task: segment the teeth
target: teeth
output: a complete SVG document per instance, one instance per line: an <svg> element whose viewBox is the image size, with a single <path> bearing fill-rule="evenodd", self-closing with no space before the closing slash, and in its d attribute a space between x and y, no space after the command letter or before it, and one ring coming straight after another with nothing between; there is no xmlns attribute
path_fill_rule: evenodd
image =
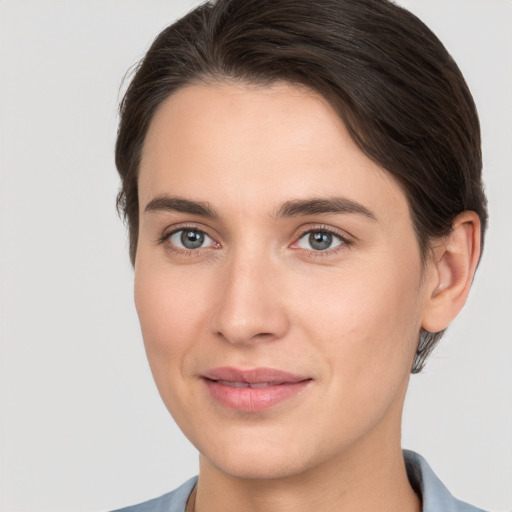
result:
<svg viewBox="0 0 512 512"><path fill-rule="evenodd" d="M249 383L243 382L236 382L230 381L218 380L217 382L223 385L225 385L231 387L240 388L244 388L249 387Z"/></svg>
<svg viewBox="0 0 512 512"><path fill-rule="evenodd" d="M262 388L266 387L271 386L271 384L267 382L263 383L258 383L250 384L250 387L253 388Z"/></svg>

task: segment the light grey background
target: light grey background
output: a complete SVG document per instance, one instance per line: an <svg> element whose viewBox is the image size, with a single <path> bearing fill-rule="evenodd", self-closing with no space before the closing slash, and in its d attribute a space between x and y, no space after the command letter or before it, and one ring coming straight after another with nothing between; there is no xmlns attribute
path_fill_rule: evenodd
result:
<svg viewBox="0 0 512 512"><path fill-rule="evenodd" d="M112 156L117 120L118 89L124 72L136 62L160 30L197 3L192 0L45 0L0 0L0 407L0 511L5 512L47 512L100 511L144 500L170 490L197 472L197 456L172 421L160 401L147 365L132 299L132 279L124 230L113 208L118 182ZM402 0L440 36L463 70L478 105L482 123L485 172L491 214L485 254L468 304L432 358L424 374L413 377L405 411L403 445L421 452L455 495L490 510L512 510L512 160L511 155L512 135L512 1L506 0Z"/></svg>

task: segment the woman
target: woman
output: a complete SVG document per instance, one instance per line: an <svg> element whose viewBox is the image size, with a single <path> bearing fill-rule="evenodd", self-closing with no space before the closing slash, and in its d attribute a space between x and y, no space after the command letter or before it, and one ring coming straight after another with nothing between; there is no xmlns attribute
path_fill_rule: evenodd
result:
<svg viewBox="0 0 512 512"><path fill-rule="evenodd" d="M160 34L141 63L122 101L115 160L123 183L118 203L130 227L130 254L135 270L135 299L149 362L162 399L184 433L200 452L200 476L161 498L125 510L169 511L292 510L469 511L478 510L453 498L418 454L400 450L401 415L410 373L419 372L441 335L465 303L480 255L487 218L482 182L479 126L475 106L460 71L436 37L415 16L385 0L221 0L199 7Z"/></svg>

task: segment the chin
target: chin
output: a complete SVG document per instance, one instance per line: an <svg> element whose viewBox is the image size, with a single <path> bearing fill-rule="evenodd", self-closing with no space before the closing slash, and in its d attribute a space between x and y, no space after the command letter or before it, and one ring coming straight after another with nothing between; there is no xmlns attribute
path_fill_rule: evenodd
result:
<svg viewBox="0 0 512 512"><path fill-rule="evenodd" d="M262 479L269 480L286 478L297 474L305 470L307 466L304 461L299 460L292 456L282 453L249 453L245 450L241 452L240 450L228 450L218 457L214 455L206 454L201 454L201 464L205 463L213 465L221 472L234 478L249 480L258 480Z"/></svg>
<svg viewBox="0 0 512 512"><path fill-rule="evenodd" d="M305 471L315 463L307 454L306 443L291 439L284 440L282 436L273 436L249 435L246 431L244 435L234 435L221 439L210 439L204 443L194 443L201 454L201 464L211 465L221 472L234 478L247 479L277 479L289 477Z"/></svg>

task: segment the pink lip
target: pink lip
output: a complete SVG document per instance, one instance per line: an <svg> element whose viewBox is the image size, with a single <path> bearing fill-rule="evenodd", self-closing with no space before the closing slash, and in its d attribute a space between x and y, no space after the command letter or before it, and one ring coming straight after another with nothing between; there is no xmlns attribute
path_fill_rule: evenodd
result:
<svg viewBox="0 0 512 512"><path fill-rule="evenodd" d="M270 408L281 402L297 395L313 380L309 377L301 376L270 368L257 368L249 370L243 370L230 367L223 367L209 370L201 375L212 397L225 407L245 412L260 412Z"/></svg>

